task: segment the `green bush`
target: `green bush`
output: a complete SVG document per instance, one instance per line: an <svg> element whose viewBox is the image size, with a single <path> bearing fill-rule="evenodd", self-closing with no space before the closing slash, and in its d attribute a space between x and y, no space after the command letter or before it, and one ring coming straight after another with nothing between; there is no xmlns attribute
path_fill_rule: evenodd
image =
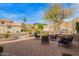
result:
<svg viewBox="0 0 79 59"><path fill-rule="evenodd" d="M3 46L0 46L0 55L2 53L4 49Z"/></svg>
<svg viewBox="0 0 79 59"><path fill-rule="evenodd" d="M43 26L45 25L41 24L38 23L34 25L39 29L43 29Z"/></svg>
<svg viewBox="0 0 79 59"><path fill-rule="evenodd" d="M39 29L35 29L35 32L40 33L41 33L41 30Z"/></svg>
<svg viewBox="0 0 79 59"><path fill-rule="evenodd" d="M10 34L6 33L5 35L4 33L4 38L6 38L10 37Z"/></svg>
<svg viewBox="0 0 79 59"><path fill-rule="evenodd" d="M32 32L32 30L27 30L27 31L30 35Z"/></svg>
<svg viewBox="0 0 79 59"><path fill-rule="evenodd" d="M77 22L76 25L76 30L79 34L79 22Z"/></svg>
<svg viewBox="0 0 79 59"><path fill-rule="evenodd" d="M49 33L43 31L41 32L42 36L47 36L48 34Z"/></svg>
<svg viewBox="0 0 79 59"><path fill-rule="evenodd" d="M43 29L43 25L42 24L38 24L37 28L38 26L38 29Z"/></svg>

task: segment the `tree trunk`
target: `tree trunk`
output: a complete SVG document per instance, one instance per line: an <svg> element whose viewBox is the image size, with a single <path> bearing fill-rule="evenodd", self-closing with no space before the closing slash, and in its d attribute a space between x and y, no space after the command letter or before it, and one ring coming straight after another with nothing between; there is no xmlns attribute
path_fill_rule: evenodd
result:
<svg viewBox="0 0 79 59"><path fill-rule="evenodd" d="M61 23L58 23L58 22L54 24L54 29L55 33L59 33L60 31L60 27Z"/></svg>

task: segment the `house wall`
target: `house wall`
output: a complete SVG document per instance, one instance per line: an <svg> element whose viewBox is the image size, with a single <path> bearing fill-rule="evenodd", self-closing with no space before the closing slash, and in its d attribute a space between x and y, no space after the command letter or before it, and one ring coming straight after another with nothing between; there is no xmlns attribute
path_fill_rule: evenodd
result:
<svg viewBox="0 0 79 59"><path fill-rule="evenodd" d="M72 25L66 26L61 25L60 28L60 33L68 33L66 34L70 33L68 34L75 33L73 31L73 27L72 26L74 25L70 24Z"/></svg>
<svg viewBox="0 0 79 59"><path fill-rule="evenodd" d="M15 34L17 32L21 32L21 29L23 28L19 27L12 27L12 30Z"/></svg>
<svg viewBox="0 0 79 59"><path fill-rule="evenodd" d="M3 25L1 21L0 23L0 34L7 33L8 32L12 33L21 32L22 27L20 26L11 26L11 28L7 28L9 27L5 24L8 22L4 22L4 23Z"/></svg>
<svg viewBox="0 0 79 59"><path fill-rule="evenodd" d="M21 32L21 27L15 27L7 28L7 26L3 27L4 26L0 26L0 33L5 33L9 32L12 33Z"/></svg>
<svg viewBox="0 0 79 59"><path fill-rule="evenodd" d="M50 32L48 33L53 33L54 31L54 27L52 26L47 25L43 27L43 31Z"/></svg>

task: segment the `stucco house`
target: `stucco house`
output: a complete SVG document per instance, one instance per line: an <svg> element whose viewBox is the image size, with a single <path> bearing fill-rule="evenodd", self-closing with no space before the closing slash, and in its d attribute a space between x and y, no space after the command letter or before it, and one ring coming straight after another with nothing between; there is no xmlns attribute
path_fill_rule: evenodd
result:
<svg viewBox="0 0 79 59"><path fill-rule="evenodd" d="M8 33L6 32L12 33L21 32L22 27L21 24L16 23L12 21L5 19L0 19L0 33Z"/></svg>
<svg viewBox="0 0 79 59"><path fill-rule="evenodd" d="M50 33L54 33L54 28L53 24L51 25L46 25L43 27L43 31L49 32Z"/></svg>
<svg viewBox="0 0 79 59"><path fill-rule="evenodd" d="M76 34L77 33L76 30L76 22L79 22L79 17L76 18L72 20L67 22L63 22L60 27L60 33L63 32L63 33Z"/></svg>
<svg viewBox="0 0 79 59"><path fill-rule="evenodd" d="M60 29L60 33L68 33L66 34L70 33L69 34L73 33L73 27L71 26L73 26L71 22L65 22L61 24Z"/></svg>
<svg viewBox="0 0 79 59"><path fill-rule="evenodd" d="M63 22L60 26L60 28L58 32L59 33L71 34L76 32L75 26L76 22L76 20L74 20L67 22ZM51 33L55 33L54 27L53 24L52 25L48 25L44 26L44 30L43 28L44 31L49 31Z"/></svg>

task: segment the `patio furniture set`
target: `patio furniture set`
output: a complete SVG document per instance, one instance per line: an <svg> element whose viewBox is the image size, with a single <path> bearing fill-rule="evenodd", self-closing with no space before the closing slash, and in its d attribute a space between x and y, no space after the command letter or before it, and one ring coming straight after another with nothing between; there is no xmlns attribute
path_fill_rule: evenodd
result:
<svg viewBox="0 0 79 59"><path fill-rule="evenodd" d="M57 41L58 42L58 46L70 47L72 45L73 39L73 35L63 36L59 37L61 38L59 40L58 34L53 35L49 35L43 36L37 34L39 33L34 33L35 39L40 40L41 38L41 43L49 43L49 41Z"/></svg>

